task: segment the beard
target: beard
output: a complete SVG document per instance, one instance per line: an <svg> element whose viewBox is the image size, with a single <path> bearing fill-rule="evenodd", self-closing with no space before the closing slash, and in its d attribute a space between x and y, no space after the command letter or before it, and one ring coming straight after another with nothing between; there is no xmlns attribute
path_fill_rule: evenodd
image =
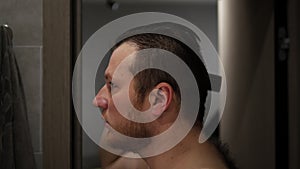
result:
<svg viewBox="0 0 300 169"><path fill-rule="evenodd" d="M117 123L113 126L106 126L102 134L101 139L109 148L110 149L125 151L129 151L138 153L143 147L147 146L149 142L140 141L140 139L145 138L151 137L151 133L149 129L149 124L145 123L139 123L132 121L131 121L124 117L120 114L121 117L118 123ZM130 119L134 119L137 118L132 116L136 113L131 113L135 110L129 110L131 111L127 113L130 115Z"/></svg>
<svg viewBox="0 0 300 169"><path fill-rule="evenodd" d="M151 123L144 123L134 122L140 117L137 117L139 113L140 114L144 113L142 112L133 112L136 110L130 109L129 113L127 114L130 120L129 120L125 118L121 121L119 126L117 129L119 132L127 136L135 138L145 138L153 136L151 134L150 128Z"/></svg>
<svg viewBox="0 0 300 169"><path fill-rule="evenodd" d="M146 125L142 123L138 123L127 120L125 121L127 122L122 122L124 123L120 125L119 129L116 130L124 135L135 138L145 138L150 136L149 132L146 127Z"/></svg>

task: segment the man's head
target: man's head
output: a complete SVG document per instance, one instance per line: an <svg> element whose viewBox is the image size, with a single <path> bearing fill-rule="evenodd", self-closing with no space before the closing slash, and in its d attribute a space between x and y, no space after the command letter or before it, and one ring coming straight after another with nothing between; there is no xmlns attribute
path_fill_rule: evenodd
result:
<svg viewBox="0 0 300 169"><path fill-rule="evenodd" d="M195 52L182 42L174 38L165 35L152 33L143 33L124 38L115 45L107 68L105 72L106 83L96 96L96 105L102 107L104 119L116 130L128 136L137 137L149 137L157 134L157 127L159 124L164 125L164 121L170 124L176 119L180 105L181 99L179 86L174 79L166 72L156 69L147 69L140 72L135 76L129 86L129 97L132 103L138 110L143 111L149 108L150 105L157 102L161 103L158 114L161 116L156 121L149 123L138 123L127 120L118 112L112 100L112 94L116 97L126 97L128 90L122 88L122 84L114 84L111 77L119 64L130 54L146 49L160 49L168 51L172 53L178 57L189 66L195 77L198 85L200 98L199 111L195 126L201 127L204 114L204 106L207 95L207 91L210 90L210 83L207 71L204 65ZM133 76L132 72L144 63L148 61L141 56L137 56L128 66L128 70L124 70L122 76L123 79L129 79ZM151 102L151 98L153 98L152 103Z"/></svg>
<svg viewBox="0 0 300 169"><path fill-rule="evenodd" d="M205 107L205 103L208 91L211 89L208 73L203 63L199 58L197 54L190 48L186 45L180 41L174 38L165 35L150 33L143 33L128 37L124 39L117 43L114 49L117 49L120 45L125 44L131 44L138 51L146 49L160 49L168 51L172 53L178 57L187 64L193 73L197 81L198 86L199 90L200 100L200 105L198 113L197 123L201 124L203 119ZM171 86L174 93L174 101L176 105L180 105L181 98L180 95L180 90L178 85L174 78L171 75L164 71L156 69L147 69L137 74L134 78L135 84L135 90L137 93L137 99L138 103L143 103L147 97L146 97L155 87L157 85L162 82L168 83ZM151 60L145 60L145 57L141 56L135 59L130 67L130 71L134 73L134 69L138 69L139 66L143 65L152 64L144 62L151 62ZM167 62L162 64L168 64ZM176 67L176 65L173 66Z"/></svg>
<svg viewBox="0 0 300 169"><path fill-rule="evenodd" d="M166 24L154 24L149 26L135 29L124 34L112 49L109 63L105 71L105 84L97 94L94 100L94 104L102 109L102 115L106 123L106 129L102 138L111 150L131 151L139 153L143 158L155 156L165 152L177 153L179 151L167 151L172 149L183 151L197 152L199 149L194 147L198 147L198 140L191 141L197 138L196 132L200 132L202 126L204 114L206 98L211 87L209 76L207 71L201 59L197 35L190 30L182 26L177 25L173 26ZM171 73L165 69L153 68L152 64L171 65L172 69L176 69L181 70L178 65L183 63L176 62L172 62L173 58L183 61L184 65L189 67L189 72L181 71L177 71L180 78L189 81L184 84L194 83L189 80L192 73L196 81L199 94L194 91L190 85L184 85L181 80L176 81L178 78L177 74ZM153 121L145 123L139 122L135 122L136 114L149 114L157 118ZM201 147L201 152L195 156L202 156L204 151L211 155L218 154L208 143ZM194 107L191 109L182 109L185 110L193 110L198 109L198 113L185 119L185 115L195 113L197 111L182 111L181 107ZM215 160L220 158L216 156L212 156L210 162L221 164ZM126 111L119 111L117 104L127 108ZM170 52L172 57L167 57L169 60L162 59ZM123 117L124 113L129 115L129 119ZM180 146L175 147L179 142L183 144ZM181 77L189 74L187 78L181 78ZM134 109L127 105L132 104ZM141 69L146 65L147 69ZM193 131L191 131L189 127L193 127ZM118 132L112 132L114 128ZM173 65L169 63L180 63ZM134 137L128 139L127 136ZM187 128L187 124L191 124ZM170 128L167 132L163 132ZM162 51L167 51L167 54Z"/></svg>
<svg viewBox="0 0 300 169"><path fill-rule="evenodd" d="M107 104L99 106L104 110L103 116L105 116L105 110L110 110L108 106L113 105L114 111L118 111L114 107L112 99L110 102L107 98L111 98L114 93L124 98L127 93L122 93L122 85L112 83L111 78L115 70L124 58L133 53L144 49L155 48L162 49L171 52L180 58L189 66L196 77L199 89L200 99L200 104L198 116L196 121L197 125L201 125L204 113L204 106L207 94L207 90L209 90L210 86L208 74L202 62L196 54L187 46L178 40L164 35L148 33L144 34L139 34L124 39L115 46L108 66L105 72L106 81L106 85L100 90L99 95L105 88ZM148 108L150 104L148 99L152 90L157 89L157 96L159 96L159 92L162 92L161 96L164 96L159 100L156 96L156 101L165 101L164 110L173 110L178 111L181 99L178 85L174 79L166 72L156 69L146 69L146 70L139 72L133 79L132 85L130 85L129 96L131 101L135 106L138 109L142 111ZM123 116L114 119L117 119L121 119L118 123L121 128L114 126L112 126L124 134L134 137L148 137L152 136L153 132L146 128L152 124L143 124L132 122L128 122ZM129 76L133 76L132 72L143 62L147 62L149 60L144 60L142 56L132 60L132 64L128 65L128 72L124 71L123 79L129 79ZM177 114L173 113L172 123L175 119ZM127 127L120 125L122 124L128 124ZM111 90L121 90L114 92ZM131 131L123 131L127 129Z"/></svg>

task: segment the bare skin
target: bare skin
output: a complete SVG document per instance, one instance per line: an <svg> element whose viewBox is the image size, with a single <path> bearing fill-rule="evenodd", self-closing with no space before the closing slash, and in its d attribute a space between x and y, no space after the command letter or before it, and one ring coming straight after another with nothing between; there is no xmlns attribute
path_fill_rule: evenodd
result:
<svg viewBox="0 0 300 169"><path fill-rule="evenodd" d="M207 142L200 144L198 140L199 133L194 130L189 133L188 136L172 149L158 156L153 157L145 159L147 163L151 169L159 169L163 168L178 169L185 169L183 168L192 169L206 168L213 169L227 169L223 161L221 156L215 147L211 143Z"/></svg>
<svg viewBox="0 0 300 169"><path fill-rule="evenodd" d="M103 168L106 169L149 169L149 167L145 161L146 160L144 160L140 158L129 158L117 156L106 151L102 149L100 151L100 160Z"/></svg>
<svg viewBox="0 0 300 169"><path fill-rule="evenodd" d="M199 126L195 125L187 136L177 145L170 150L159 155L142 159L132 159L116 156L104 151L100 153L102 157L102 162L104 166L109 169L124 169L128 168L132 169L136 168L141 169L147 169L148 167L152 169L185 169L183 168L192 169L208 168L213 169L226 169L226 166L221 155L215 147L211 143L207 142L200 144L198 140L200 130ZM114 51L112 55L108 66L105 72L107 78L106 83L96 96L94 102L95 106L102 108L103 112L102 115L104 120L115 129L129 133L133 131L125 125L128 123L117 111L112 101L110 81L113 74L116 68L124 58L137 50L135 46L126 42L125 42ZM164 131L173 124L174 120L177 116L176 111L178 107L174 101L174 93L170 85L164 83L160 83L155 87L162 90L164 94L165 104L162 111L162 116L151 124L148 129L151 131L151 134L155 135ZM130 87L129 93L130 97L136 96L136 94L133 87ZM146 109L150 106L148 101L142 104L142 109ZM117 95L122 96L122 90L120 86ZM132 135L137 135L140 133L132 133ZM120 124L126 124L121 127ZM140 125L135 127L139 129Z"/></svg>

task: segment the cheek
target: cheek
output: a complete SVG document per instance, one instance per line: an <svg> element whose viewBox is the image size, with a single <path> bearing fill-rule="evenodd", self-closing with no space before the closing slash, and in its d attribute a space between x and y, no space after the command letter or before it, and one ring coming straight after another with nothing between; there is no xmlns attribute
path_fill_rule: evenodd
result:
<svg viewBox="0 0 300 169"><path fill-rule="evenodd" d="M114 94L111 100L111 108L115 110L122 112L120 113L125 113L129 112L130 108L131 108L132 102L131 97L132 99L131 93L125 90L119 90L118 92Z"/></svg>
<svg viewBox="0 0 300 169"><path fill-rule="evenodd" d="M113 97L110 99L110 103L108 107L108 115L113 122L115 123L119 123L123 122L125 117L122 116L125 115L125 113L128 113L129 107L128 101L126 101L126 98L128 98L128 96L126 96L126 92L122 91L118 91L120 92L115 93Z"/></svg>

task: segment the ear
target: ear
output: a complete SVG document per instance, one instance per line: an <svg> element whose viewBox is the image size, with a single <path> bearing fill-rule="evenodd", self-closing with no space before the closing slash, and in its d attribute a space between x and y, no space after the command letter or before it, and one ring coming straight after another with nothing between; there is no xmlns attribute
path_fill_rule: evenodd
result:
<svg viewBox="0 0 300 169"><path fill-rule="evenodd" d="M151 107L151 111L154 116L159 116L168 109L173 98L173 88L167 83L164 82L160 83L151 91L149 96Z"/></svg>

